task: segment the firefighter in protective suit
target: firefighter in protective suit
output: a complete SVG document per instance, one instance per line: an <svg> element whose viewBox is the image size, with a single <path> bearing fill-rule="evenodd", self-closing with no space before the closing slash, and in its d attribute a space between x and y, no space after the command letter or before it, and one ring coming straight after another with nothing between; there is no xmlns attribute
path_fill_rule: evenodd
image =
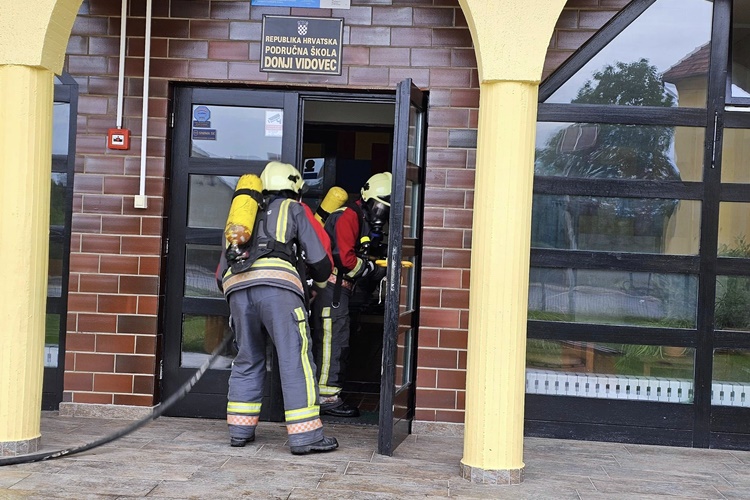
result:
<svg viewBox="0 0 750 500"><path fill-rule="evenodd" d="M339 417L359 417L359 408L348 405L340 396L343 386L348 361L350 329L349 303L356 281L375 273L375 258L383 238L383 229L388 220L390 208L391 182L391 173L379 173L372 176L362 188L360 199L331 213L324 226L331 240L335 271L328 278L327 286L321 289L316 282L316 295L312 305L313 334L315 361L318 368L321 414Z"/></svg>
<svg viewBox="0 0 750 500"><path fill-rule="evenodd" d="M226 256L229 267L222 277L222 286L228 301L238 349L229 380L227 416L231 446L240 447L254 440L260 413L266 370L266 330L276 348L284 402L286 424L291 452L297 454L332 451L338 447L337 439L324 436L319 413L318 393L305 300L305 279L298 270L305 267L315 281L325 281L331 273L330 241L308 206L298 201L304 182L299 171L289 164L270 161L261 174L264 202L258 213L250 241L237 249L228 248Z"/></svg>

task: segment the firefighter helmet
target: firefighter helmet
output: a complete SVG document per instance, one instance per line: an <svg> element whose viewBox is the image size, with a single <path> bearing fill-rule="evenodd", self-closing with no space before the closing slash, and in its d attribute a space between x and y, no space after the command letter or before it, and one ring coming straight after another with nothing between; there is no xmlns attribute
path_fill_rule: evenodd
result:
<svg viewBox="0 0 750 500"><path fill-rule="evenodd" d="M372 175L362 188L361 193L363 203L368 220L373 227L378 229L383 227L387 223L389 215L390 207L391 184L392 178L391 173L385 172Z"/></svg>
<svg viewBox="0 0 750 500"><path fill-rule="evenodd" d="M362 188L361 193L362 199L367 202L373 199L390 207L390 201L392 178L391 173L387 172L372 175Z"/></svg>
<svg viewBox="0 0 750 500"><path fill-rule="evenodd" d="M260 176L263 186L263 190L271 192L289 190L297 194L301 192L305 184L301 174L293 165L276 161L272 161L267 164Z"/></svg>

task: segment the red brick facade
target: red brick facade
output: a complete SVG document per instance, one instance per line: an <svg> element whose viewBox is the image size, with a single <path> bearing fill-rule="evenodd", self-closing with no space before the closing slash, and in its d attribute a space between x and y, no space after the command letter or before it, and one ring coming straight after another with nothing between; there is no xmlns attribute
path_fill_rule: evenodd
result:
<svg viewBox="0 0 750 500"><path fill-rule="evenodd" d="M125 153L106 150L106 130L116 124L120 1L88 0L82 6L68 45L65 69L79 82L79 98L64 396L67 402L146 406L155 404L161 283L163 279L162 240L167 201L169 82L180 81L233 84L321 86L337 88L391 88L408 76L421 88L430 90L424 241L424 259L416 419L426 421L463 422L469 292L469 278L475 151L465 140L477 128L479 84L470 32L457 0L353 0L349 11L251 7L249 1L155 0L153 12L146 191L149 209L133 209L133 198L139 188L145 11L145 0L130 0L123 125L132 131L131 149ZM293 75L258 71L262 14L343 17L345 26L342 76ZM625 0L569 0L552 38L544 70L546 77L629 1Z"/></svg>

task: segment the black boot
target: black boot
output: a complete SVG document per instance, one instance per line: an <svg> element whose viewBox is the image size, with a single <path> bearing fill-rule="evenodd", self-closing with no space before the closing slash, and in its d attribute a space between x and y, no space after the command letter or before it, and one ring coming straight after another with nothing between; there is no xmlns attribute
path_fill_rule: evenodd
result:
<svg viewBox="0 0 750 500"><path fill-rule="evenodd" d="M244 447L247 443L252 442L255 440L255 436L253 435L247 438L230 437L230 446L233 447Z"/></svg>
<svg viewBox="0 0 750 500"><path fill-rule="evenodd" d="M311 444L296 446L290 446L292 455L303 455L311 453L321 453L335 450L338 446L338 443L336 439L332 437L324 437L320 440Z"/></svg>
<svg viewBox="0 0 750 500"><path fill-rule="evenodd" d="M320 408L320 415L327 415L337 417L351 418L358 417L360 414L359 409L346 403L339 399L336 403L322 404Z"/></svg>

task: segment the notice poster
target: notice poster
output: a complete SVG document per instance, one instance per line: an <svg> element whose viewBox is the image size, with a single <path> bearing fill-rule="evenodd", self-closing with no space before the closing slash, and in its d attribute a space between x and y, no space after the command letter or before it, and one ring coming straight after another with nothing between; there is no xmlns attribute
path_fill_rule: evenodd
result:
<svg viewBox="0 0 750 500"><path fill-rule="evenodd" d="M265 113L265 137L283 137L283 112L278 110L268 111L268 109Z"/></svg>
<svg viewBox="0 0 750 500"><path fill-rule="evenodd" d="M350 9L351 4L351 0L252 0L251 5L258 6L287 7L318 8L329 9Z"/></svg>

